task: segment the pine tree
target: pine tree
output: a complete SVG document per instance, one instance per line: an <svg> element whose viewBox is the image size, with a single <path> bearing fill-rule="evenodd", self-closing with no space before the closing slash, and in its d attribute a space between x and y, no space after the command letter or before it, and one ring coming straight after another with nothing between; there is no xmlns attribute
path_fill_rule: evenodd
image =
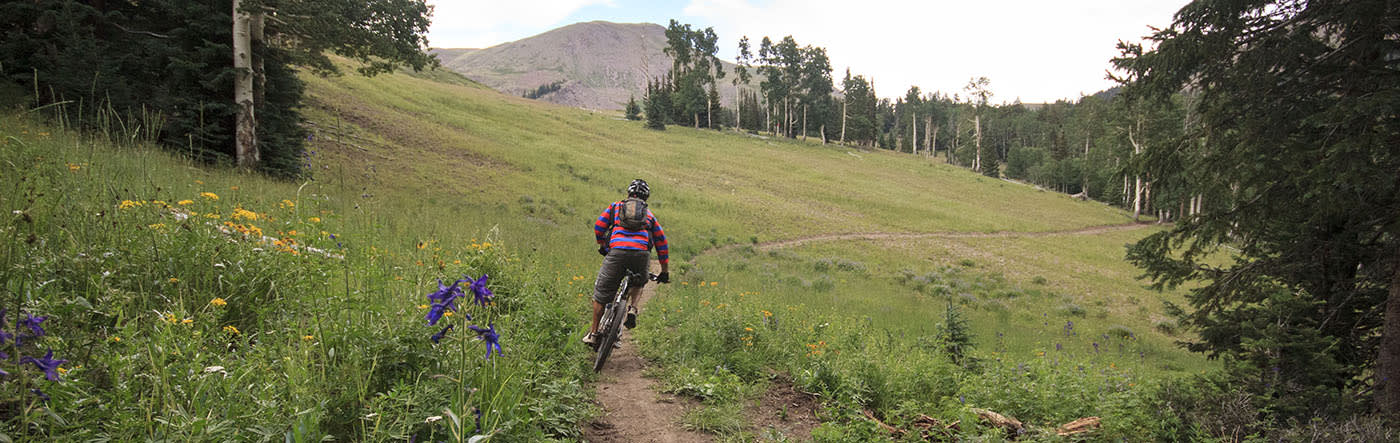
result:
<svg viewBox="0 0 1400 443"><path fill-rule="evenodd" d="M634 96L630 97L625 107L625 115L627 119L635 121L641 119L641 109Z"/></svg>

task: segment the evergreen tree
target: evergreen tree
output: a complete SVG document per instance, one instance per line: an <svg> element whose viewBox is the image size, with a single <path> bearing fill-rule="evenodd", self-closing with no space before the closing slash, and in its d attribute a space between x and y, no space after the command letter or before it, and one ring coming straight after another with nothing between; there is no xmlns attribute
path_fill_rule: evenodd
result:
<svg viewBox="0 0 1400 443"><path fill-rule="evenodd" d="M641 119L641 109L634 96L630 97L625 107L625 115L627 119L635 121Z"/></svg>
<svg viewBox="0 0 1400 443"><path fill-rule="evenodd" d="M1192 94L1186 137L1142 153L1143 170L1157 177L1175 176L1208 199L1200 213L1132 245L1128 255L1160 289L1194 281L1182 318L1201 333L1190 349L1235 361L1236 382L1256 392L1269 409L1285 416L1342 413L1373 391L1375 408L1390 414L1400 412L1400 214L1400 116L1394 105L1400 102L1400 60L1393 29L1400 20L1400 5L1387 1L1317 2L1196 0L1178 12L1174 24L1151 35L1152 50L1136 44L1119 44L1124 56L1114 61L1124 72L1125 96L1135 101L1166 102L1184 90ZM1234 259L1226 264L1213 259L1228 245Z"/></svg>

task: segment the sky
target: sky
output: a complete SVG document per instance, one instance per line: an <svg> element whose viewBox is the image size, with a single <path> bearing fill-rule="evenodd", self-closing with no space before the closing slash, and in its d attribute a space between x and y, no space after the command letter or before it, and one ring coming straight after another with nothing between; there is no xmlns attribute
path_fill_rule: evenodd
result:
<svg viewBox="0 0 1400 443"><path fill-rule="evenodd" d="M874 81L879 97L902 97L912 85L924 92L960 93L972 77L988 77L995 104L1020 101L1034 103L1073 99L1115 86L1106 76L1118 40L1138 42L1155 27L1165 27L1187 0L964 0L960 1L824 0L427 0L435 9L428 42L435 48L482 48L530 37L572 23L601 20L623 23L651 22L665 26L672 18L700 29L713 26L721 41L720 58L734 61L739 37L748 35L755 50L764 35L776 41L789 34L801 45L824 46L830 59L837 88L847 69Z"/></svg>

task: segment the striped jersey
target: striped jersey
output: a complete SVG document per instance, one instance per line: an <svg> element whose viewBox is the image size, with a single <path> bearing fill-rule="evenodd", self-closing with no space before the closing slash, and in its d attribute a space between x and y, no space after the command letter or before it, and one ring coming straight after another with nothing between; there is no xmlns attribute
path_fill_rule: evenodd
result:
<svg viewBox="0 0 1400 443"><path fill-rule="evenodd" d="M668 244L663 229L649 209L645 220L646 230L642 231L628 231L615 221L622 208L624 202L620 201L611 204L602 212L595 222L594 227L595 237L598 244L613 248L628 250L647 250L655 248L660 263L664 264L668 263Z"/></svg>

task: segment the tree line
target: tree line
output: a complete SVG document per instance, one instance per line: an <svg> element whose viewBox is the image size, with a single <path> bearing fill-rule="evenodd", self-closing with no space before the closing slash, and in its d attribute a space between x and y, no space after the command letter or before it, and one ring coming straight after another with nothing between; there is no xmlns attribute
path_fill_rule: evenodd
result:
<svg viewBox="0 0 1400 443"><path fill-rule="evenodd" d="M234 163L280 176L295 176L301 171L305 133L297 108L301 106L304 86L295 71L301 66L323 75L341 74L328 52L360 61L359 74L374 75L407 66L418 70L436 63L425 51L431 8L422 0L221 0L201 2L162 0L136 2L97 0L39 0L0 3L0 75L35 92L33 106L65 109L70 120L90 125L121 118L127 126L154 125L155 139L162 145L208 162Z"/></svg>

